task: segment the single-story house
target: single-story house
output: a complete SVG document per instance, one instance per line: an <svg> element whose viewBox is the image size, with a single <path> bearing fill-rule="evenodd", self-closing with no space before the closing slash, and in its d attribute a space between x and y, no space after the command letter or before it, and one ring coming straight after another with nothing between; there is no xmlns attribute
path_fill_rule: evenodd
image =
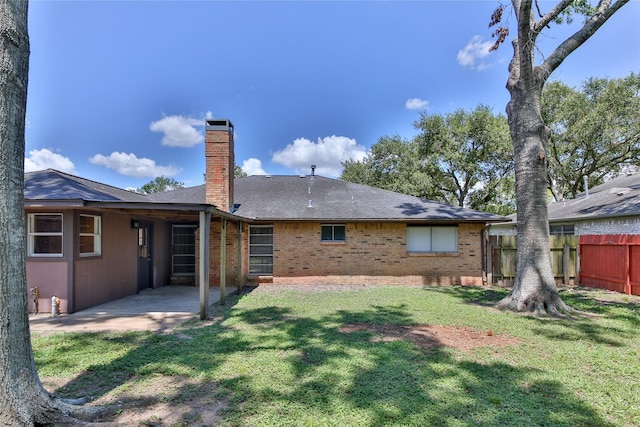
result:
<svg viewBox="0 0 640 427"><path fill-rule="evenodd" d="M283 176L253 176L234 179L234 155L233 126L229 120L207 120L205 138L206 176L204 185L151 195L142 195L53 170L25 173L25 209L27 217L27 279L29 288L39 287L39 311L50 311L50 297L60 297L60 312L72 312L136 293L144 288L180 284L205 286L223 284L238 286L248 283L301 284L451 284L478 285L483 283L484 233L487 224L507 220L501 216L442 204L393 192L315 175Z"/></svg>
<svg viewBox="0 0 640 427"><path fill-rule="evenodd" d="M628 173L612 179L577 195L575 199L549 203L548 208L550 234L560 236L578 236L578 282L582 285L608 289L626 293L640 295L640 173ZM515 235L515 216L512 216L512 223L491 224L488 235L493 236Z"/></svg>

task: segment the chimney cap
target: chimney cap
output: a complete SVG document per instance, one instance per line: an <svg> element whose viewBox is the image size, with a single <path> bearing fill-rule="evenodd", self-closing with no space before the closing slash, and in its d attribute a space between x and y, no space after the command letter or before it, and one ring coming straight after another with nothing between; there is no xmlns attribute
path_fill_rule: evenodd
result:
<svg viewBox="0 0 640 427"><path fill-rule="evenodd" d="M206 130L229 130L231 133L233 130L233 125L230 120L226 119L206 119Z"/></svg>

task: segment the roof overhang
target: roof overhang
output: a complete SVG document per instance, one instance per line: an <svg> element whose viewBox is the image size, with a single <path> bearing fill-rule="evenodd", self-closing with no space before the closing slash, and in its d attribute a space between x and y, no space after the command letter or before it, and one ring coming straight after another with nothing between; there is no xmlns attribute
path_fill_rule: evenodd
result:
<svg viewBox="0 0 640 427"><path fill-rule="evenodd" d="M96 201L90 201L79 199L67 200L33 199L25 200L24 203L25 208L86 208L103 209L141 211L162 211L187 212L197 213L202 211L209 212L213 215L236 221L245 221L245 218L220 210L216 206L208 204L163 203L145 202Z"/></svg>

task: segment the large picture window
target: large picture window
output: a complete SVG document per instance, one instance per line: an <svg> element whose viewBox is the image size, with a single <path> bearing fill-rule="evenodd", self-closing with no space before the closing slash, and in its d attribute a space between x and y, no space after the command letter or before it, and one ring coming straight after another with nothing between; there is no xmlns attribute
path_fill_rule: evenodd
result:
<svg viewBox="0 0 640 427"><path fill-rule="evenodd" d="M101 254L101 216L80 214L79 219L79 252L80 256L97 256Z"/></svg>
<svg viewBox="0 0 640 427"><path fill-rule="evenodd" d="M346 242L346 225L337 225L331 224L329 225L321 225L321 241L326 242Z"/></svg>
<svg viewBox="0 0 640 427"><path fill-rule="evenodd" d="M36 213L28 215L28 250L29 256L56 257L61 257L63 254L63 215L54 213Z"/></svg>
<svg viewBox="0 0 640 427"><path fill-rule="evenodd" d="M458 251L458 227L446 226L433 227L427 226L407 226L407 251L411 253L426 253L433 252L454 253Z"/></svg>
<svg viewBox="0 0 640 427"><path fill-rule="evenodd" d="M249 226L249 274L254 275L273 275L273 226Z"/></svg>

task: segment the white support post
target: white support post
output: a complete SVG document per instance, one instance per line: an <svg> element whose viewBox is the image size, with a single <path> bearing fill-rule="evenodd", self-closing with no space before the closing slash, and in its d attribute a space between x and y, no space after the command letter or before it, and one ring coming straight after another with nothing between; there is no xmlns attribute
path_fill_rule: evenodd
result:
<svg viewBox="0 0 640 427"><path fill-rule="evenodd" d="M225 306L226 280L226 248L227 226L227 218L221 218L221 222L220 251L220 304Z"/></svg>
<svg viewBox="0 0 640 427"><path fill-rule="evenodd" d="M200 237L199 242L199 279L200 313L200 320L205 320L208 318L209 296L209 243L211 216L211 212L203 210L199 212L199 233Z"/></svg>

